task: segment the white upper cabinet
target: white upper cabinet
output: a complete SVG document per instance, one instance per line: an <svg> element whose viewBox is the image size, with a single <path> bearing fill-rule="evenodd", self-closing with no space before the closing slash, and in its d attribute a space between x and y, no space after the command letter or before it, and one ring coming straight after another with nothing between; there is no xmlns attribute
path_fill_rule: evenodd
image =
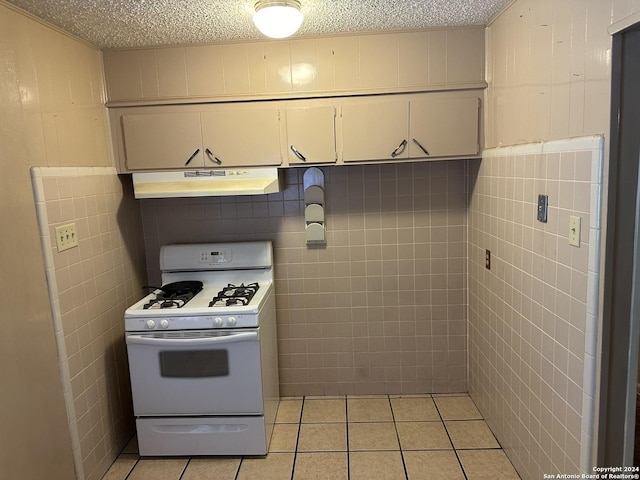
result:
<svg viewBox="0 0 640 480"><path fill-rule="evenodd" d="M127 114L122 116L122 123L124 142L126 168L131 170L185 168L202 167L204 163L200 122L200 114L196 112L176 112L174 113L157 113Z"/></svg>
<svg viewBox="0 0 640 480"><path fill-rule="evenodd" d="M193 109L187 111L169 106L152 111L153 106L140 113L129 113L132 109L121 116L121 140L116 145L120 158L121 171L180 169L211 167L258 166L282 164L280 148L280 113L278 108L231 108Z"/></svg>
<svg viewBox="0 0 640 480"><path fill-rule="evenodd" d="M202 126L202 136L206 159L205 166L255 166L278 165L282 163L280 148L280 127L279 110L275 108L256 108L252 109L236 108L225 108L225 109L202 112L201 116Z"/></svg>
<svg viewBox="0 0 640 480"><path fill-rule="evenodd" d="M286 150L289 164L302 164L335 163L337 159L336 150L336 135L335 122L336 110L334 106L321 105L319 106L297 107L286 108L286 125L287 139Z"/></svg>
<svg viewBox="0 0 640 480"><path fill-rule="evenodd" d="M410 158L460 156L475 156L479 154L479 97L462 98L442 97L431 95L419 100L411 100L410 105L410 131L409 154Z"/></svg>
<svg viewBox="0 0 640 480"><path fill-rule="evenodd" d="M408 158L409 110L409 103L405 100L389 100L385 101L361 101L353 103L348 103L341 106L342 148L342 158L344 162L380 160L395 160Z"/></svg>
<svg viewBox="0 0 640 480"><path fill-rule="evenodd" d="M111 121L114 126L114 144L120 172L150 170L268 166L293 166L317 164L341 164L465 158L477 158L481 153L480 90L433 92L406 95L354 96L343 98L256 102L237 102L224 104L129 107L110 110Z"/></svg>
<svg viewBox="0 0 640 480"><path fill-rule="evenodd" d="M343 162L394 161L412 159L445 158L450 157L466 158L478 156L480 151L479 122L480 97L473 95L455 97L448 93L430 93L383 101L379 100L373 102L357 100L341 106L342 150L342 158Z"/></svg>

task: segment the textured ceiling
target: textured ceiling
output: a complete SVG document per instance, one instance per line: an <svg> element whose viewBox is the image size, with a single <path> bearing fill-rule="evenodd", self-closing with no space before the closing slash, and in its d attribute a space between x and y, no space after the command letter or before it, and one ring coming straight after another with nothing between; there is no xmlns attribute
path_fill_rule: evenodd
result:
<svg viewBox="0 0 640 480"><path fill-rule="evenodd" d="M101 48L131 47L199 43L211 43L264 38L251 23L255 0L8 0L12 3L76 35ZM354 32L364 32L451 26L486 25L489 20L513 0L301 0L304 17L303 25L295 36L336 34Z"/></svg>

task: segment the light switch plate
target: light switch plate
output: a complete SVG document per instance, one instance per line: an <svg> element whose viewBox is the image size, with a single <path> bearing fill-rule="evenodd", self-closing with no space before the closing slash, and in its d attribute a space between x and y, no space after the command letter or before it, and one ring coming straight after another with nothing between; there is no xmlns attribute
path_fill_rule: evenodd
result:
<svg viewBox="0 0 640 480"><path fill-rule="evenodd" d="M71 223L69 224L63 225L55 228L56 240L58 252L61 252L69 249L78 246L78 239L76 231L76 223Z"/></svg>
<svg viewBox="0 0 640 480"><path fill-rule="evenodd" d="M570 219L569 226L569 244L575 246L579 247L581 238L580 239L581 231L581 217L577 216L570 216L569 221Z"/></svg>

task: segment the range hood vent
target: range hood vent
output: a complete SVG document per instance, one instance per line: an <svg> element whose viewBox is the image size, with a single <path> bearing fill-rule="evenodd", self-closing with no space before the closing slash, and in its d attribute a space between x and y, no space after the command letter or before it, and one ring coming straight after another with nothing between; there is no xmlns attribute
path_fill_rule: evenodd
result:
<svg viewBox="0 0 640 480"><path fill-rule="evenodd" d="M273 193L281 191L277 168L238 168L230 169L175 171L134 173L133 178L135 198L161 198L211 196L249 195L257 195Z"/></svg>

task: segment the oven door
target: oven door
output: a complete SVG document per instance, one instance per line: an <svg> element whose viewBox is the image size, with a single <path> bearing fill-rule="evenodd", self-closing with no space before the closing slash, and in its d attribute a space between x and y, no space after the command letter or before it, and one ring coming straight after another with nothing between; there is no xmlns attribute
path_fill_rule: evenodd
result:
<svg viewBox="0 0 640 480"><path fill-rule="evenodd" d="M246 330L221 330L130 333L126 337L135 416L192 415L259 415L263 413L263 405L259 337L258 329Z"/></svg>

